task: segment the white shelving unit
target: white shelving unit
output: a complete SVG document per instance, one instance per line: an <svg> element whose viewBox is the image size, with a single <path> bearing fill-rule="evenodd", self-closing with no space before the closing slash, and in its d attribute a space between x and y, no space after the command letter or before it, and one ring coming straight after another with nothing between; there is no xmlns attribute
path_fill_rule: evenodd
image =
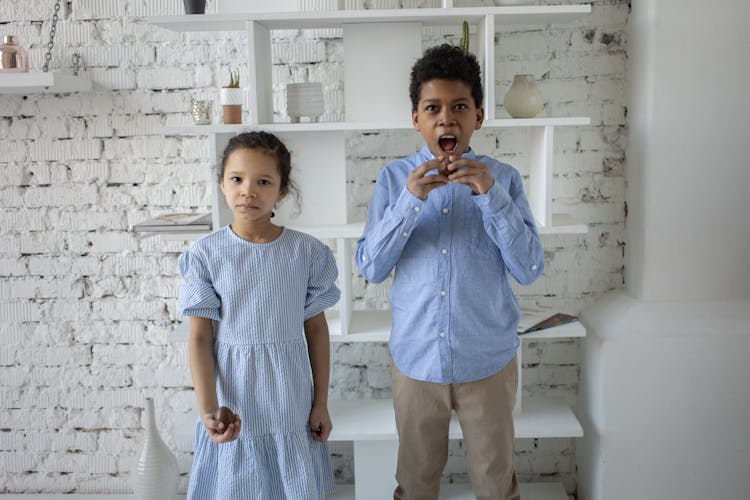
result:
<svg viewBox="0 0 750 500"><path fill-rule="evenodd" d="M249 86L252 123L238 125L171 126L162 130L165 135L206 135L209 140L209 154L216 166L229 139L240 132L259 129L275 132L293 153L298 184L303 188L304 199L301 216L293 220L290 207L281 206L274 221L325 239L335 239L342 295L338 310L328 315L333 342L388 341L390 329L390 311L352 311L352 240L360 237L364 223L347 220L345 139L348 132L372 130L414 130L410 121L402 119L411 107L406 94L411 63L421 52L422 27L436 25L459 25L465 20L474 25L477 38L476 55L482 67L485 91L485 120L482 128L522 128L528 130L530 142L528 196L541 234L586 233L587 227L566 214L552 214L553 147L555 127L590 125L589 117L543 117L528 119L507 119L496 117L495 86L495 27L502 24L547 24L571 22L591 12L591 5L460 8L263 13L148 17L147 22L176 32L246 31L248 39ZM330 123L274 123L272 105L271 30L312 29L341 28L343 35L345 57L346 121ZM331 440L354 442L355 487L341 488L334 498L379 499L392 497L397 440L391 400L331 401L330 408L335 425ZM515 413L517 437L582 437L582 428L570 408L562 402L542 399L521 400L521 370ZM583 337L586 331L578 322L521 336L522 341ZM523 485L523 497L537 500L568 500L561 484ZM210 172L214 229L230 223L231 215L215 182L216 167ZM456 500L473 497L467 485L445 487L440 498ZM174 340L187 340L185 324L175 331ZM453 421L449 436L455 440L461 437L460 427ZM396 85L401 100L383 89L386 83ZM361 110L356 91L368 96L367 109ZM190 240L202 235L162 235L171 239ZM383 54L398 54L404 57L388 58L388 64L377 65ZM192 440L193 422L186 424L186 439ZM377 43L372 43L372 32L389 34L377 37Z"/></svg>
<svg viewBox="0 0 750 500"><path fill-rule="evenodd" d="M0 72L0 94L15 94L26 95L40 93L66 93L88 91L92 88L91 81L87 78L83 76L77 76L66 73L58 72L32 72L22 73Z"/></svg>
<svg viewBox="0 0 750 500"><path fill-rule="evenodd" d="M345 185L345 145L343 132L376 129L391 130L412 129L411 124L402 118L410 106L406 92L411 62L421 53L422 47L406 41L420 38L424 25L457 25L466 20L475 25L478 39L476 54L482 67L485 89L494 89L494 42L495 26L502 24L536 24L567 23L591 12L591 5L564 5L560 6L512 6L504 7L375 10L319 12L298 12L148 17L148 22L177 32L246 31L249 39L250 99L252 123L242 126L217 125L169 128L164 133L193 135L205 133L221 136L253 128L261 128L279 134L296 149L296 165L314 165L315 175L302 171L301 185L305 186L306 200L329 199L329 205L310 203L303 204L301 217L295 223L304 226L319 224L346 224ZM307 28L342 28L344 37L347 99L346 121L342 123L273 123L271 67L271 30ZM485 128L524 127L529 129L531 142L529 200L540 229L545 232L585 232L585 225L566 220L565 227L556 227L557 214L552 214L551 194L554 127L588 125L591 119L585 117L559 118L503 119L496 117L495 93L487 90L485 100ZM305 158L316 159L322 157L312 152L315 140L303 144L310 131L324 140L326 162L304 162ZM358 101L351 98L353 91L369 96L366 113L355 108ZM388 36L378 36L378 44L369 43L372 29L388 32ZM400 99L383 90L386 84L398 86ZM389 56L387 64L377 65L384 53L404 56L395 61ZM279 220L289 217L289 213L281 213ZM408 33L411 37L401 37L400 33ZM324 176L330 182L320 183ZM325 192L322 198L314 195Z"/></svg>

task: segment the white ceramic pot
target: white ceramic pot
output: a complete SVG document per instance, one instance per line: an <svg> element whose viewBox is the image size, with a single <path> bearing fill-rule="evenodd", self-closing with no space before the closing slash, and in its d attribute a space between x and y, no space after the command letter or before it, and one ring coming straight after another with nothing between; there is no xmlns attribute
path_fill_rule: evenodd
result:
<svg viewBox="0 0 750 500"><path fill-rule="evenodd" d="M177 492L178 480L178 471L176 458L160 437L156 425L153 398L146 398L144 436L141 450L136 459L131 475L134 497L138 500L157 500L174 499Z"/></svg>
<svg viewBox="0 0 750 500"><path fill-rule="evenodd" d="M509 115L514 118L532 118L536 116L543 107L544 101L541 93L536 87L533 75L524 74L514 75L513 84L504 97L504 106Z"/></svg>
<svg viewBox="0 0 750 500"><path fill-rule="evenodd" d="M306 116L311 118L311 121L317 121L318 117L324 113L324 100L322 90L322 86L320 82L311 82L309 83L295 83L287 84L287 112L292 122L299 122L300 117Z"/></svg>
<svg viewBox="0 0 750 500"><path fill-rule="evenodd" d="M222 106L233 105L243 105L243 90L238 87L222 87L220 93L220 103Z"/></svg>

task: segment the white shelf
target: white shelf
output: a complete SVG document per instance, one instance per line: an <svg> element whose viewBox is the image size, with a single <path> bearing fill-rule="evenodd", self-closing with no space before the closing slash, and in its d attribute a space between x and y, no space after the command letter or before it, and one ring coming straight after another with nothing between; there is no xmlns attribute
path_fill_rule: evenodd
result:
<svg viewBox="0 0 750 500"><path fill-rule="evenodd" d="M546 24L569 23L591 12L591 5L563 5L559 6L518 6L462 8L388 9L354 10L323 12L299 12L195 15L167 16L153 16L145 18L146 22L174 31L182 32L227 31L245 31L247 21L254 21L269 29L304 29L335 28L347 24L402 22L418 22L430 25L456 25L465 20L471 23L478 23L488 16L495 16L495 24Z"/></svg>
<svg viewBox="0 0 750 500"><path fill-rule="evenodd" d="M364 227L364 223L350 223L352 224L330 225L304 226L287 226L291 229L304 232L320 239L336 239L340 238L349 239L358 239L362 234ZM188 232L142 232L137 234L147 236L157 235L166 241L194 241L210 233L210 231Z"/></svg>
<svg viewBox="0 0 750 500"><path fill-rule="evenodd" d="M27 95L41 93L66 93L91 90L91 81L87 78L59 72L36 72L18 73L0 72L0 94L12 94Z"/></svg>
<svg viewBox="0 0 750 500"><path fill-rule="evenodd" d="M577 221L571 216L567 214L558 214L556 213L551 216L552 223L548 226L543 226L537 223L537 229L540 234L586 234L588 231L588 225Z"/></svg>
<svg viewBox="0 0 750 500"><path fill-rule="evenodd" d="M370 310L368 311L353 311L351 320L350 333L346 335L337 335L332 333L330 337L332 342L388 342L390 336L391 322L391 311ZM521 340L543 339L550 338L568 338L585 337L586 331L582 324L577 321L556 327L520 335ZM339 317L337 311L326 312L330 332L336 332L340 331Z"/></svg>
<svg viewBox="0 0 750 500"><path fill-rule="evenodd" d="M308 226L288 226L292 229L307 233L319 239L335 239L339 238L352 239L358 239L362 234L364 227L364 223L350 223L352 224ZM552 214L552 226L538 226L538 234L584 234L588 232L588 225L578 222L567 214ZM201 232L144 232L138 234L144 237L157 235L166 241L195 241L211 231L203 231Z"/></svg>
<svg viewBox="0 0 750 500"><path fill-rule="evenodd" d="M330 338L331 342L388 342L390 334L391 322L391 316L390 311L352 311L351 333L346 335L339 335L331 333ZM575 338L586 337L585 327L577 320L571 323L526 334L519 335L521 341L528 340ZM189 337L189 322L183 320L170 336L172 342L187 342ZM340 331L340 323L338 311L326 311L330 333Z"/></svg>
<svg viewBox="0 0 750 500"><path fill-rule="evenodd" d="M521 498L525 500L568 500L568 496L562 483L520 483L519 485ZM466 483L441 484L440 491L439 500L476 500L470 485ZM354 485L336 484L336 491L330 496L326 498L329 500L355 500Z"/></svg>
<svg viewBox="0 0 750 500"><path fill-rule="evenodd" d="M375 400L343 400L329 401L329 410L334 426L330 439L332 441L368 441L397 440L397 434L392 399L377 399ZM523 411L514 418L515 438L549 438L582 437L583 431L576 417L568 405L562 401L550 398L531 398L524 400ZM450 421L449 439L462 439L462 433L455 413Z"/></svg>
<svg viewBox="0 0 750 500"><path fill-rule="evenodd" d="M413 130L412 121L403 121L363 122L331 122L309 123L280 123L228 125L223 124L172 126L161 129L161 133L165 135L197 135L220 134L238 134L242 132L253 130L263 130L271 132L280 133L331 132L371 130ZM483 124L483 128L502 128L560 126L584 126L590 124L590 117L541 117L526 119L500 119L488 120Z"/></svg>
<svg viewBox="0 0 750 500"><path fill-rule="evenodd" d="M329 400L328 407L334 426L329 441L394 441L398 440L392 399L364 399L362 400ZM523 411L514 417L515 438L563 438L583 436L583 430L571 408L564 401L553 398L529 398L524 400ZM193 442L196 420L195 414L183 418L182 424L177 427L174 437L186 444ZM462 433L455 413L451 420L449 431L449 439L462 439Z"/></svg>

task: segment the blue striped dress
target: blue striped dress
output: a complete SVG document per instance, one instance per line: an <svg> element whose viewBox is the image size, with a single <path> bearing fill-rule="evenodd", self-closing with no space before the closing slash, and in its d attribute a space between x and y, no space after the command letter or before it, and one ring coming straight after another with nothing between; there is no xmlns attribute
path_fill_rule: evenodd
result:
<svg viewBox="0 0 750 500"><path fill-rule="evenodd" d="M242 239L226 226L196 241L179 258L179 269L184 281L179 291L178 308L183 316L212 318L215 338L214 351L217 368L217 392L219 404L230 407L243 418L239 439L228 443L213 444L199 418L196 427L194 457L188 485L188 499L203 500L319 500L334 489L333 471L327 446L312 439L308 421L312 403L312 376L302 322L335 304L341 295L335 284L337 269L330 250L312 236L285 228L279 238L270 243L256 244Z"/></svg>

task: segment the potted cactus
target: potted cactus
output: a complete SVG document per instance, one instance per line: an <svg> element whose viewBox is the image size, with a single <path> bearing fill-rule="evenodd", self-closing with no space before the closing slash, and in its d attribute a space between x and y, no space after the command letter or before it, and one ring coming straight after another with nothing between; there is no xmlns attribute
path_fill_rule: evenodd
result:
<svg viewBox="0 0 750 500"><path fill-rule="evenodd" d="M220 94L220 101L223 108L223 120L225 124L242 124L242 108L243 94L240 85L239 69L233 70L229 69L230 79L230 83L222 88Z"/></svg>

